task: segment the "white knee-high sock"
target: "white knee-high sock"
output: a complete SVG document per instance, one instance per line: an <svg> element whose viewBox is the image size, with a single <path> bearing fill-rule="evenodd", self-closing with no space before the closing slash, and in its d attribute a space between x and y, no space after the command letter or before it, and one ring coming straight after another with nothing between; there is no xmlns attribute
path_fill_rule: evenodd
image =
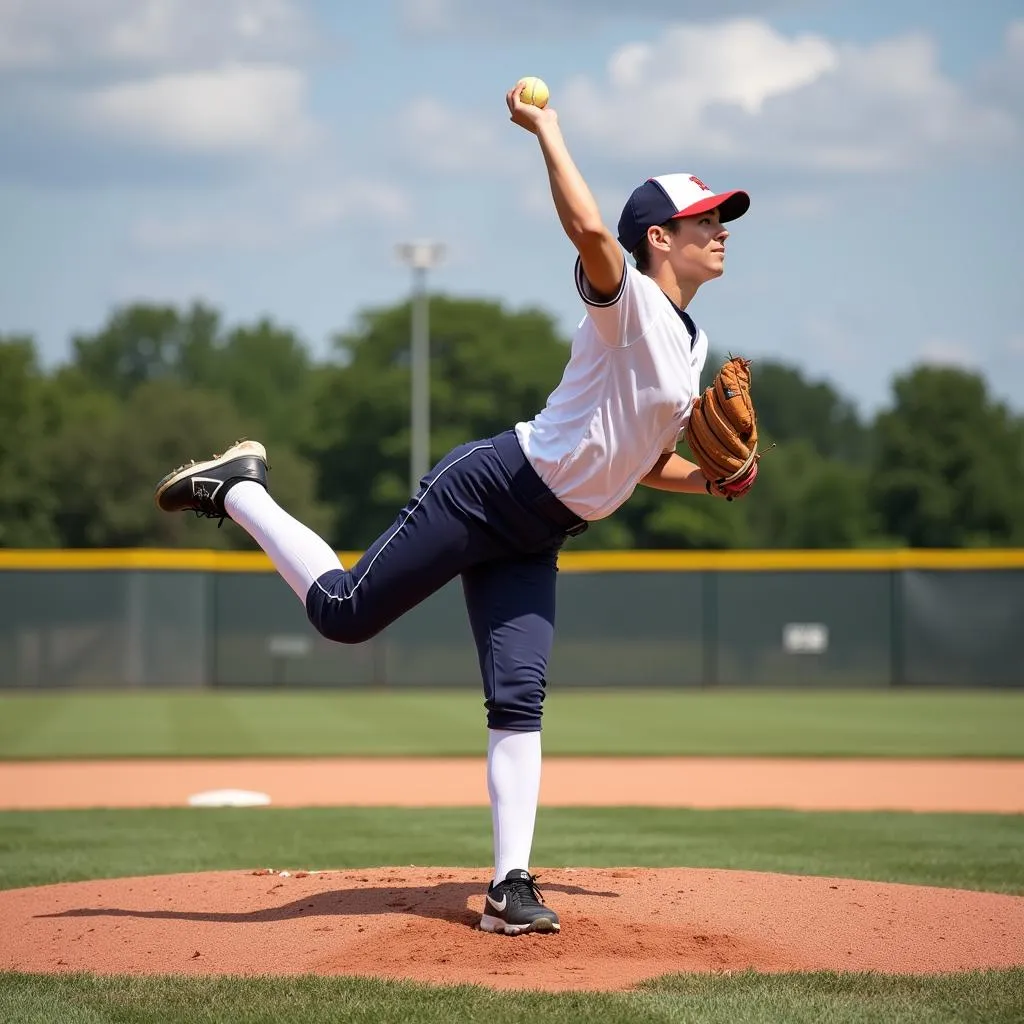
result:
<svg viewBox="0 0 1024 1024"><path fill-rule="evenodd" d="M225 510L230 518L240 526L255 540L271 559L277 570L304 605L308 590L314 581L327 571L342 568L337 555L326 542L280 507L262 485L255 481L241 481L231 487L224 499Z"/></svg>
<svg viewBox="0 0 1024 1024"><path fill-rule="evenodd" d="M489 731L487 776L492 812L495 865L495 882L503 881L509 870L516 869L529 869L541 777L542 748L540 731L520 732L493 729Z"/></svg>

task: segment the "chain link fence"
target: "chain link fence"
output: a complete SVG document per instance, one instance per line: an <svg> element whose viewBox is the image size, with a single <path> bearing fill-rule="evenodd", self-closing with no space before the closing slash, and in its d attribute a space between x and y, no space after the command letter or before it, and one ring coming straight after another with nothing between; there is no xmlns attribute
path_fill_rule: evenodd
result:
<svg viewBox="0 0 1024 1024"><path fill-rule="evenodd" d="M771 687L1024 686L1024 569L1001 570L577 571L560 573L557 636L548 677L559 686ZM476 655L457 580L367 643L352 648L327 642L315 633L289 588L272 572L125 569L0 570L0 686L7 688L112 687L395 687L480 685Z"/></svg>

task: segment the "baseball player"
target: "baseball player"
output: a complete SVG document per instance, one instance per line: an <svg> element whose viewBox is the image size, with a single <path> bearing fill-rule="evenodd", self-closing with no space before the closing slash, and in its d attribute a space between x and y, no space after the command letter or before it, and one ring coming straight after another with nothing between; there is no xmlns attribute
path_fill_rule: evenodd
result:
<svg viewBox="0 0 1024 1024"><path fill-rule="evenodd" d="M555 110L522 103L519 84L505 96L512 122L536 136L546 165L555 211L578 253L574 280L586 312L575 332L565 373L540 412L496 436L472 441L450 451L425 475L417 492L353 567L345 568L329 545L278 505L268 491L266 450L258 441L244 440L217 457L181 467L160 480L154 497L160 509L234 521L253 537L303 604L313 626L325 637L347 645L365 641L454 578L460 577L481 671L488 727L487 780L492 811L494 866L479 927L504 934L559 931L559 917L544 901L529 868L541 776L541 717L555 623L556 563L562 544L620 507L639 484L680 493L737 496L750 487L750 478L719 488L674 451L696 396L709 343L685 310L702 284L723 275L728 222L746 213L750 198L742 191L715 192L696 177L683 172L650 179L633 190L622 211L615 236L602 222L596 202L566 148Z"/></svg>

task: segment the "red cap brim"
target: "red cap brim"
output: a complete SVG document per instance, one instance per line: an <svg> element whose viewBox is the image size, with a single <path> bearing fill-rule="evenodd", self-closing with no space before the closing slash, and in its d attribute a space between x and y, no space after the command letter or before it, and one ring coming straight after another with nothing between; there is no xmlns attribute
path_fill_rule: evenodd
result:
<svg viewBox="0 0 1024 1024"><path fill-rule="evenodd" d="M673 217L673 219L698 215L714 209L719 209L721 223L734 220L743 215L749 209L750 203L749 195L744 191L738 189L708 197L688 206Z"/></svg>

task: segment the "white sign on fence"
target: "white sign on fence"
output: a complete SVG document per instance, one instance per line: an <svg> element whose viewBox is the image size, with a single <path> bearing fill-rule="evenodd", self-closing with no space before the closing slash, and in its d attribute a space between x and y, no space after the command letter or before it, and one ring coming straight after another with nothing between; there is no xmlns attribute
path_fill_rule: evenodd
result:
<svg viewBox="0 0 1024 1024"><path fill-rule="evenodd" d="M786 623L783 628L783 648L787 653L804 654L822 654L828 649L829 635L828 626L823 623Z"/></svg>
<svg viewBox="0 0 1024 1024"><path fill-rule="evenodd" d="M312 646L310 638L302 635L276 635L270 637L268 641L268 651L272 657L283 658L296 658L308 656Z"/></svg>

